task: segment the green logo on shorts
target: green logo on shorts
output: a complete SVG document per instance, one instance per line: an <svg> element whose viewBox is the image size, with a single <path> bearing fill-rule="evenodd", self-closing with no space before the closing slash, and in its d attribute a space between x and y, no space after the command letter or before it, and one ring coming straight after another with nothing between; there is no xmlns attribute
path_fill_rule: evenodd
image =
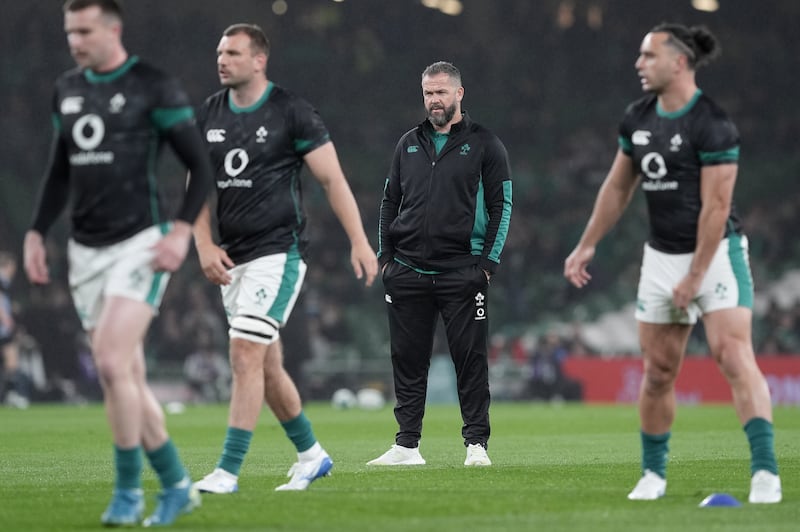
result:
<svg viewBox="0 0 800 532"><path fill-rule="evenodd" d="M140 288L145 279L141 272L137 270L133 270L129 275L129 288L136 289Z"/></svg>
<svg viewBox="0 0 800 532"><path fill-rule="evenodd" d="M264 288L260 288L255 294L256 298L256 302L259 306L263 305L265 300L267 297L267 293Z"/></svg>
<svg viewBox="0 0 800 532"><path fill-rule="evenodd" d="M727 286L721 283L717 283L716 287L715 288L715 292L716 296L720 299L725 299L725 298L727 294Z"/></svg>

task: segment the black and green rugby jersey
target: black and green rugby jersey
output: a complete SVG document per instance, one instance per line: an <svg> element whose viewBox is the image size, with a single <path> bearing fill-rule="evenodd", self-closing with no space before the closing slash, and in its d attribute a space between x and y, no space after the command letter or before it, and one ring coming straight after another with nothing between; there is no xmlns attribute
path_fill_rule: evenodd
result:
<svg viewBox="0 0 800 532"><path fill-rule="evenodd" d="M302 190L299 176L306 154L330 141L329 133L317 111L308 102L270 81L263 96L249 108L239 108L233 103L228 89L221 90L208 98L198 113L198 122L210 152L217 193L217 214L221 244L233 262L239 264L266 255L291 251L303 252L307 244L305 233L306 217L302 203Z"/></svg>
<svg viewBox="0 0 800 532"><path fill-rule="evenodd" d="M112 72L99 74L85 69L73 69L57 79L53 101L53 118L56 144L54 165L64 169L57 179L68 179L71 202L72 237L79 243L93 247L109 245L125 239L148 227L166 220L155 177L156 160L167 131L177 126L193 122L194 112L188 97L177 80L133 56Z"/></svg>
<svg viewBox="0 0 800 532"><path fill-rule="evenodd" d="M645 192L650 218L650 246L667 253L691 253L696 249L698 218L702 205L700 184L702 167L712 165L738 162L740 140L737 129L725 112L699 89L690 102L677 112L666 113L658 104L657 96L652 94L640 99L629 106L619 128L619 144L622 151L633 159L634 167L642 179L642 188ZM732 204L725 235L742 230L734 205Z"/></svg>

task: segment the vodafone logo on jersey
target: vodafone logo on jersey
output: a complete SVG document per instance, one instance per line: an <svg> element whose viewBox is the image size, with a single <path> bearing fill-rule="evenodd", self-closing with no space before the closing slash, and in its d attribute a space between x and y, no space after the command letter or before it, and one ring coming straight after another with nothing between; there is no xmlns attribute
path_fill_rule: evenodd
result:
<svg viewBox="0 0 800 532"><path fill-rule="evenodd" d="M249 158L247 152L241 148L236 148L227 153L224 160L224 167L227 174L232 177L236 177L244 171L249 162Z"/></svg>
<svg viewBox="0 0 800 532"><path fill-rule="evenodd" d="M223 162L225 173L230 177L227 179L219 179L216 183L218 189L222 190L230 188L252 188L253 184L252 179L240 178L238 177L247 167L249 163L249 157L246 151L240 148L235 148L227 152Z"/></svg>
<svg viewBox="0 0 800 532"><path fill-rule="evenodd" d="M642 189L649 192L675 191L679 189L679 182L673 179L662 180L668 173L666 162L663 156L657 152L651 152L642 157L641 166L642 173L650 179L642 181Z"/></svg>
<svg viewBox="0 0 800 532"><path fill-rule="evenodd" d="M105 126L102 118L94 114L86 114L76 121L72 129L72 136L76 144L81 150L88 151L94 150L102 142L105 132Z"/></svg>
<svg viewBox="0 0 800 532"><path fill-rule="evenodd" d="M225 141L226 129L209 129L206 133L206 138L207 142L212 143L219 143Z"/></svg>
<svg viewBox="0 0 800 532"><path fill-rule="evenodd" d="M93 114L88 114L79 118L74 124L71 131L73 140L79 151L70 155L70 163L74 166L80 166L114 164L114 151L96 151L103 141L105 134L105 124L100 116Z"/></svg>

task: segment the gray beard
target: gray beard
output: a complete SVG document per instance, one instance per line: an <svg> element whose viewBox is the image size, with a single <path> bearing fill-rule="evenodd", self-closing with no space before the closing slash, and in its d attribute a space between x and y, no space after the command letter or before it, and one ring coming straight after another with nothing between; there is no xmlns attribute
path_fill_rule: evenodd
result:
<svg viewBox="0 0 800 532"><path fill-rule="evenodd" d="M445 108L443 115L433 115L429 110L428 115L428 119L434 126L439 127L444 126L452 120L455 114L456 108L455 104Z"/></svg>

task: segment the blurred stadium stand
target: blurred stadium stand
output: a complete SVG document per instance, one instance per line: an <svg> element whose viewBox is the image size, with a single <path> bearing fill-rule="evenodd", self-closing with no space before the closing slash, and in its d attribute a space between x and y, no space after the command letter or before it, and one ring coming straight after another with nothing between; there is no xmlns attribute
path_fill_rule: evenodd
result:
<svg viewBox="0 0 800 532"><path fill-rule="evenodd" d="M561 278L562 262L577 240L616 148L616 127L627 103L641 94L633 66L642 35L663 20L708 25L722 41L723 57L698 74L699 85L729 110L744 138L736 199L751 242L751 258L758 296L754 341L759 352L799 353L800 345L800 239L795 237L800 210L799 108L796 104L800 3L795 0L702 2L720 7L712 12L696 10L691 0L502 0L491 2L483 0L239 0L235 2L128 0L124 39L129 50L178 74L197 103L216 89L215 48L221 31L231 23L245 21L261 24L273 43L268 76L314 102L328 125L361 208L366 226L376 245L377 217L383 182L395 142L400 135L423 118L418 77L425 66L440 59L453 61L462 71L466 92L464 105L474 118L494 130L508 146L514 173L514 214L502 266L492 283L492 330L508 347L557 332L570 352L587 356L634 353L637 347L631 310L645 230L641 196L597 253L591 286L578 292ZM286 331L290 364L306 395L326 394L338 379L357 389L365 381L386 380L390 370L381 282L366 290L351 275L347 242L318 187L308 179L306 191L312 241L309 276L302 303L296 308L293 329ZM0 146L0 248L19 251L50 144L49 106L53 79L73 65L66 48L59 1L4 2L0 31L9 38L0 62L3 139ZM204 281L194 255L173 281L161 318L171 321L154 328L149 353L152 372L178 380L197 326L214 329L213 340L224 350L224 328L217 290ZM47 371L52 378L79 379L81 372L74 341L48 342L48 330L71 339L78 324L67 305L39 313L51 289L30 289L20 275L14 289L27 330L39 332ZM183 175L169 155L163 160L164 194L173 197L181 191ZM192 316L188 294L200 291L206 299L204 316ZM54 277L64 283L63 253L52 251ZM518 349L511 367L520 374L531 352ZM690 347L702 354L702 329L698 331ZM64 225L53 233L55 242L64 242Z"/></svg>

